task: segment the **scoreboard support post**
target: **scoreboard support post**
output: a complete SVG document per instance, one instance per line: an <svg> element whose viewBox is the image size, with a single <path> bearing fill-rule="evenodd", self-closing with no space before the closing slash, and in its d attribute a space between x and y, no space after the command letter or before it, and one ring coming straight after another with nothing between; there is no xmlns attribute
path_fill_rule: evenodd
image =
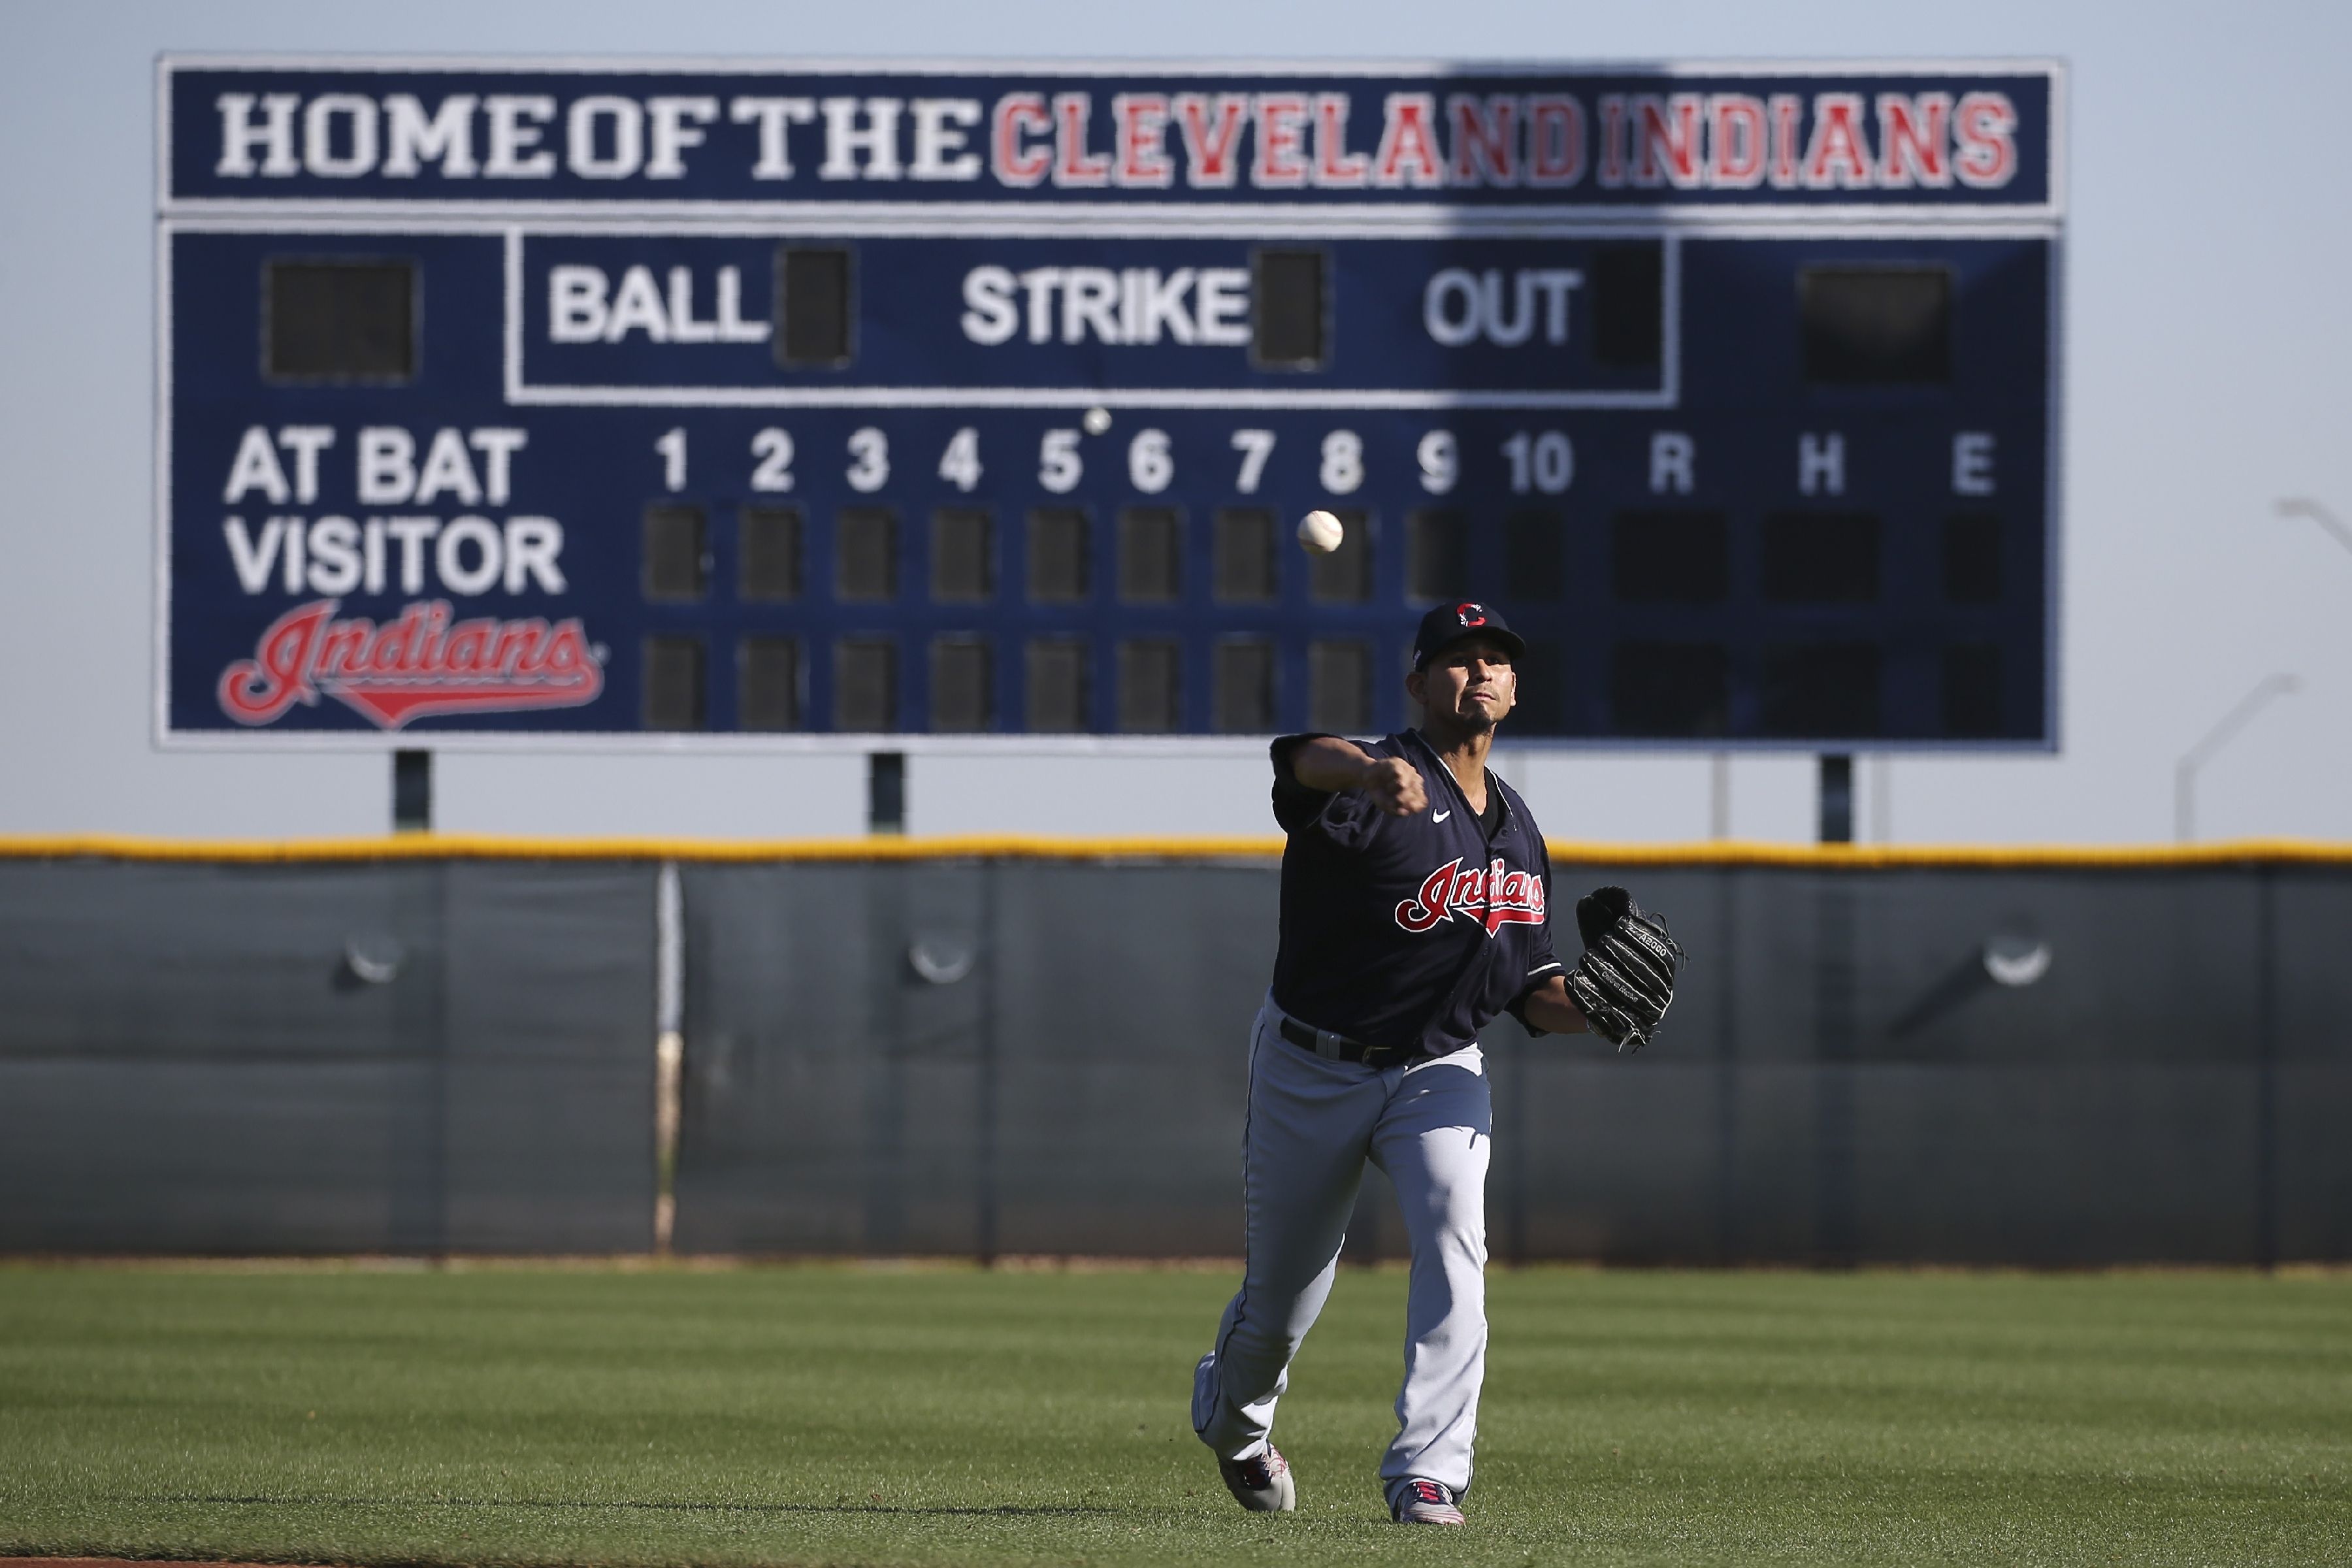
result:
<svg viewBox="0 0 2352 1568"><path fill-rule="evenodd" d="M432 755L429 751L404 749L394 752L393 772L393 831L396 833L430 833L432 826Z"/></svg>
<svg viewBox="0 0 2352 1568"><path fill-rule="evenodd" d="M1851 844L1853 840L1853 759L1850 753L1823 753L1819 760L1819 841L1824 844Z"/></svg>
<svg viewBox="0 0 2352 1568"><path fill-rule="evenodd" d="M906 753L896 751L869 752L868 783L868 832L875 835L898 835L906 832Z"/></svg>

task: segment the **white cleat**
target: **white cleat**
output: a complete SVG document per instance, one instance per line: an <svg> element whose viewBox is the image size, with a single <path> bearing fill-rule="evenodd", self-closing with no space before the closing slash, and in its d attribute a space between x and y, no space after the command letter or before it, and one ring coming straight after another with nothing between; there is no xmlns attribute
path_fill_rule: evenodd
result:
<svg viewBox="0 0 2352 1568"><path fill-rule="evenodd" d="M1265 1512L1296 1512L1296 1485L1286 1461L1270 1444L1261 1454L1239 1460L1219 1458L1219 1471L1230 1491L1246 1510Z"/></svg>
<svg viewBox="0 0 2352 1568"><path fill-rule="evenodd" d="M1395 1523L1463 1526L1466 1521L1452 1490L1442 1483L1421 1478L1412 1478L1397 1493L1391 1508L1392 1519Z"/></svg>

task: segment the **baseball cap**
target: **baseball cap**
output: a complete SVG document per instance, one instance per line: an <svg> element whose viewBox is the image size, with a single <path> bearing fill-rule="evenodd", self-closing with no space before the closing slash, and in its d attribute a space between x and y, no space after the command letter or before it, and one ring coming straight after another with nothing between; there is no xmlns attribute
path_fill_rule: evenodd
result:
<svg viewBox="0 0 2352 1568"><path fill-rule="evenodd" d="M1423 669L1433 657L1456 642L1476 636L1487 637L1505 648L1516 661L1526 657L1526 642L1509 629L1500 611L1478 602L1459 602L1434 607L1423 617L1413 646L1413 669Z"/></svg>

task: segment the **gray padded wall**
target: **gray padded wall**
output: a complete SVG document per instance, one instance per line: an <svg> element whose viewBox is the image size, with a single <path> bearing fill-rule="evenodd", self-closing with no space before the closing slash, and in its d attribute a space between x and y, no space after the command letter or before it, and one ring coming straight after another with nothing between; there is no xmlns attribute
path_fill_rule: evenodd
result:
<svg viewBox="0 0 2352 1568"><path fill-rule="evenodd" d="M2352 1110L2352 986L2332 952L2352 931L2352 878L2338 868L1896 869L1643 868L1560 866L1562 890L1622 880L1671 917L1695 957L1666 1032L1647 1054L1617 1059L1585 1040L1529 1039L1506 1019L1486 1033L1498 1111L1489 1206L1496 1256L1669 1262L1930 1262L2051 1265L2352 1257L2352 1142L2330 1132ZM1016 862L689 868L688 1067L677 1242L688 1251L1228 1254L1236 1250L1246 1028L1272 965L1277 873L1266 864ZM2054 960L2036 984L1994 984L1981 953L1997 932L2046 942ZM1374 1175L1349 1245L1353 1257L1396 1256L1402 1237Z"/></svg>
<svg viewBox="0 0 2352 1568"><path fill-rule="evenodd" d="M0 1249L91 1252L612 1251L649 1246L653 1209L653 869L650 866L462 862L284 866L0 861ZM343 958L353 935L394 939L405 955L388 984L363 984Z"/></svg>
<svg viewBox="0 0 2352 1568"><path fill-rule="evenodd" d="M875 866L687 867L688 1067L677 1241L686 1251L1234 1254L1240 1248L1238 1142L1248 1022L1263 992L1275 935L1275 878L1263 865L919 862ZM912 955L919 952L939 976L967 970L945 984L925 980Z"/></svg>
<svg viewBox="0 0 2352 1568"><path fill-rule="evenodd" d="M1857 869L1560 866L1560 893L1619 879L1671 916L1694 961L1661 1041L1635 1058L1498 1024L1486 1036L1497 1105L1490 1212L1496 1256L1685 1262L2094 1264L2351 1258L2352 973L2352 867ZM654 866L467 861L268 867L23 861L0 867L0 1250L198 1252L644 1250L653 1237ZM1231 1255L1237 1251L1246 1033L1274 959L1277 872L1266 861L919 860L684 867L687 1057L676 1231L679 1250L761 1253ZM1980 951L1996 931L2046 941L2055 958L2037 984L2005 989L1986 977ZM1357 1258L1398 1255L1402 1237L1375 1174L1349 1241ZM395 936L408 959L391 984L361 984L342 961L350 936Z"/></svg>

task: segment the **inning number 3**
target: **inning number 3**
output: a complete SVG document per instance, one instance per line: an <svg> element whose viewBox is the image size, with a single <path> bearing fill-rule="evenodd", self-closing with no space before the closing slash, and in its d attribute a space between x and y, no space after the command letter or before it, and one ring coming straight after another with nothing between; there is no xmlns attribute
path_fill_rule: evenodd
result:
<svg viewBox="0 0 2352 1568"><path fill-rule="evenodd" d="M855 431L848 439L847 448L855 460L846 470L845 477L852 489L863 493L871 493L879 489L887 482L890 471L887 437L878 428L868 426Z"/></svg>

